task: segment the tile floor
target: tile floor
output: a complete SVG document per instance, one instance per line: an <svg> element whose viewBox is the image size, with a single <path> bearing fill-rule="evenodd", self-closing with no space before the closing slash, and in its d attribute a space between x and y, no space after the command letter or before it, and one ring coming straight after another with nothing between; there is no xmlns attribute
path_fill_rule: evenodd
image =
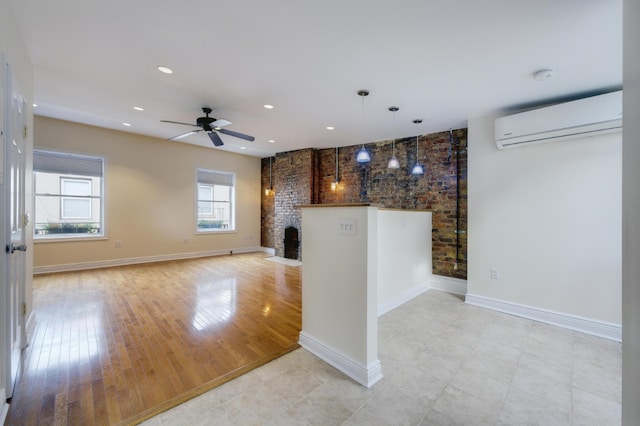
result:
<svg viewBox="0 0 640 426"><path fill-rule="evenodd" d="M144 426L191 425L541 425L621 425L621 345L607 340L465 304L457 296L431 290L379 318L379 352L384 378L368 390L303 349L299 349L145 422Z"/></svg>

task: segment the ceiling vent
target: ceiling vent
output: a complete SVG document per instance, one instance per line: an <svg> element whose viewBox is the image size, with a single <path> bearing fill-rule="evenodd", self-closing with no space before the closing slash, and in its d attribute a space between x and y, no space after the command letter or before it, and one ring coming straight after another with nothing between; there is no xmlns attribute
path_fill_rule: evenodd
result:
<svg viewBox="0 0 640 426"><path fill-rule="evenodd" d="M495 138L497 146L500 149L593 136L620 131L622 127L622 91L618 91L519 113L495 119Z"/></svg>

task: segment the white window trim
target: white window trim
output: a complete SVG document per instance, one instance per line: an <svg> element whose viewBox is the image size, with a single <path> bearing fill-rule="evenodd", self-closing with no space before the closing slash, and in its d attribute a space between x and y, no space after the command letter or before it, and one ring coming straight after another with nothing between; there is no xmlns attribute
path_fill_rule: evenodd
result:
<svg viewBox="0 0 640 426"><path fill-rule="evenodd" d="M95 234L64 234L42 235L33 235L33 243L52 243L73 240L79 240L86 241L91 240L95 241L108 239L108 218L106 213L107 193L106 171L107 169L107 159L101 156L89 153L82 153L63 151L58 151L47 149L42 149L34 148L34 155L36 151L55 155L100 160L102 167L100 191L101 196L93 196L90 198L96 198L101 200L100 207L100 232ZM38 195L46 195L44 194L35 194L35 187L33 195L34 199ZM34 168L33 172L39 171ZM35 221L34 223L34 232L35 230ZM36 219L34 214L34 220Z"/></svg>
<svg viewBox="0 0 640 426"><path fill-rule="evenodd" d="M236 233L236 207L235 203L236 181L236 174L232 172L202 168L196 168L195 189L195 233L198 234L225 233ZM212 186L212 196L213 200L211 202L212 210L212 214L215 213L213 205L216 203L228 203L230 207L229 218L229 226L226 228L199 228L198 224L200 220L200 215L198 209L199 200L198 197L198 185L208 185ZM201 172L205 174L213 174L228 175L231 181L231 185L227 186L230 188L229 201L215 201L215 189L213 189L214 183L200 181L199 176ZM220 185L224 187L228 185Z"/></svg>

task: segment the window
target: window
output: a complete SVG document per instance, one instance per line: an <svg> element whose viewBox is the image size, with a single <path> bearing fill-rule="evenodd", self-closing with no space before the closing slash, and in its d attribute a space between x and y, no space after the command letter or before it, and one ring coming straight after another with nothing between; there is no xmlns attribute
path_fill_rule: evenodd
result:
<svg viewBox="0 0 640 426"><path fill-rule="evenodd" d="M202 169L197 169L197 176L196 195L197 226L196 230L199 232L206 232L226 230L235 230L234 215L234 185L235 177L233 173L222 172Z"/></svg>
<svg viewBox="0 0 640 426"><path fill-rule="evenodd" d="M34 161L35 209L34 230L36 239L80 237L92 237L104 235L103 210L104 206L103 193L103 159L98 157L91 157L65 153L34 150Z"/></svg>
<svg viewBox="0 0 640 426"><path fill-rule="evenodd" d="M91 219L91 190L91 179L79 179L61 178L61 193L63 196L62 200L61 219Z"/></svg>

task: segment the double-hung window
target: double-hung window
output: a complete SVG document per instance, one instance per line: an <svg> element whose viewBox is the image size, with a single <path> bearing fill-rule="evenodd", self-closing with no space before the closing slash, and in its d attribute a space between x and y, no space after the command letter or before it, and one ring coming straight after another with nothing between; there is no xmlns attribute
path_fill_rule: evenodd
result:
<svg viewBox="0 0 640 426"><path fill-rule="evenodd" d="M80 237L94 237L104 235L104 205L103 194L104 162L103 158L40 150L34 150L34 180L35 192L34 206L35 214L34 225L35 239Z"/></svg>
<svg viewBox="0 0 640 426"><path fill-rule="evenodd" d="M197 232L224 231L235 229L234 193L235 175L232 173L201 169L197 169L197 175L196 192Z"/></svg>

